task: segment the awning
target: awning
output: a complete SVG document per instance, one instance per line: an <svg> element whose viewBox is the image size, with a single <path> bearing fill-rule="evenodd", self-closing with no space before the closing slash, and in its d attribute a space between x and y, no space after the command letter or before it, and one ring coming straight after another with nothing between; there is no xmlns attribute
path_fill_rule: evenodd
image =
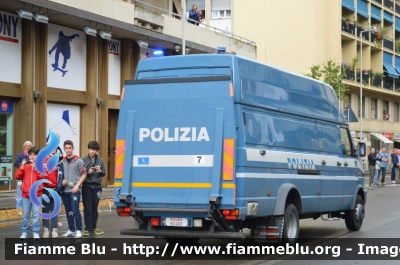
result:
<svg viewBox="0 0 400 265"><path fill-rule="evenodd" d="M383 65L385 69L388 73L388 76L393 78L397 78L395 79L399 78L399 73L397 73L397 72L393 66L385 63Z"/></svg>
<svg viewBox="0 0 400 265"><path fill-rule="evenodd" d="M392 144L393 142L384 136L380 133L370 133L370 135L375 137L379 139L385 143L386 144Z"/></svg>
<svg viewBox="0 0 400 265"><path fill-rule="evenodd" d="M400 75L400 66L396 66L395 69Z"/></svg>

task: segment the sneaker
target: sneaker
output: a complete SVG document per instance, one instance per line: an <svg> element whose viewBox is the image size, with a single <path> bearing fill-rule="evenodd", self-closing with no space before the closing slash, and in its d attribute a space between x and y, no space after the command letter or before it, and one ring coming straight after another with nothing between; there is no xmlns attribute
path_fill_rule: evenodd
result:
<svg viewBox="0 0 400 265"><path fill-rule="evenodd" d="M395 181L391 181L392 184L395 184Z"/></svg>
<svg viewBox="0 0 400 265"><path fill-rule="evenodd" d="M69 230L64 234L61 236L65 238L70 237L75 237L75 235L76 233Z"/></svg>
<svg viewBox="0 0 400 265"><path fill-rule="evenodd" d="M101 235L105 233L98 228L94 228L93 230L93 234L97 235Z"/></svg>
<svg viewBox="0 0 400 265"><path fill-rule="evenodd" d="M58 238L58 229L57 228L53 228L52 231L52 238Z"/></svg>
<svg viewBox="0 0 400 265"><path fill-rule="evenodd" d="M25 240L27 237L27 233L23 232L21 236L20 237L21 240Z"/></svg>
<svg viewBox="0 0 400 265"><path fill-rule="evenodd" d="M386 185L385 182L382 182L381 185Z"/></svg>
<svg viewBox="0 0 400 265"><path fill-rule="evenodd" d="M372 187L376 187L378 185L374 184L369 185Z"/></svg>
<svg viewBox="0 0 400 265"><path fill-rule="evenodd" d="M44 228L43 231L43 238L49 238L49 229L48 228Z"/></svg>
<svg viewBox="0 0 400 265"><path fill-rule="evenodd" d="M82 232L79 230L77 230L76 233L75 238L81 238L82 236Z"/></svg>
<svg viewBox="0 0 400 265"><path fill-rule="evenodd" d="M90 234L91 233L87 230L84 230L82 234L84 236L89 236Z"/></svg>
<svg viewBox="0 0 400 265"><path fill-rule="evenodd" d="M34 240L39 240L40 238L40 237L39 233L33 233L33 236Z"/></svg>

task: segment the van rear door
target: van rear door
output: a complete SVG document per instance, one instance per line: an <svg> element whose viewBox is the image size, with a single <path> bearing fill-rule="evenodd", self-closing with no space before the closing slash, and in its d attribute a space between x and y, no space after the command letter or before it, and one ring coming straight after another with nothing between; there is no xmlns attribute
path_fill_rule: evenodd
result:
<svg viewBox="0 0 400 265"><path fill-rule="evenodd" d="M214 76L154 79L127 81L125 85L125 94L121 104L120 116L118 125L117 138L125 142L125 147L121 195L131 195L136 203L137 207L190 208L207 208L210 200L219 199L222 205L235 206L234 152L236 135L231 80L231 76Z"/></svg>

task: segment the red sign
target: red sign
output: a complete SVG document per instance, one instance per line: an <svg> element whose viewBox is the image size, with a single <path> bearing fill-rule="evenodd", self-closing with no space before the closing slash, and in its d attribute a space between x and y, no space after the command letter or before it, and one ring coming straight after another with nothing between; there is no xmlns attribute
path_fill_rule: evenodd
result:
<svg viewBox="0 0 400 265"><path fill-rule="evenodd" d="M393 138L393 134L391 133L386 133L384 132L381 134L390 140L394 139Z"/></svg>
<svg viewBox="0 0 400 265"><path fill-rule="evenodd" d="M8 108L8 104L6 100L4 100L3 99L2 104L1 106L3 111L6 111Z"/></svg>

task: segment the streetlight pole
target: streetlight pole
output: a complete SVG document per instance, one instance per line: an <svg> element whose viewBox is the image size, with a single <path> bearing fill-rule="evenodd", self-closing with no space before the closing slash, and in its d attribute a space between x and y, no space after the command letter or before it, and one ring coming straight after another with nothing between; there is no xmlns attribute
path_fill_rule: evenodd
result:
<svg viewBox="0 0 400 265"><path fill-rule="evenodd" d="M361 143L363 139L362 136L362 125L363 113L362 109L363 105L362 100L362 63L362 43L363 39L362 34L365 32L376 32L376 30L374 29L367 29L369 30L364 30L360 32L360 118L360 141Z"/></svg>
<svg viewBox="0 0 400 265"><path fill-rule="evenodd" d="M182 3L183 3L182 22L182 55L185 55L186 46L185 42L186 42L185 36L186 20L186 0L183 0Z"/></svg>

